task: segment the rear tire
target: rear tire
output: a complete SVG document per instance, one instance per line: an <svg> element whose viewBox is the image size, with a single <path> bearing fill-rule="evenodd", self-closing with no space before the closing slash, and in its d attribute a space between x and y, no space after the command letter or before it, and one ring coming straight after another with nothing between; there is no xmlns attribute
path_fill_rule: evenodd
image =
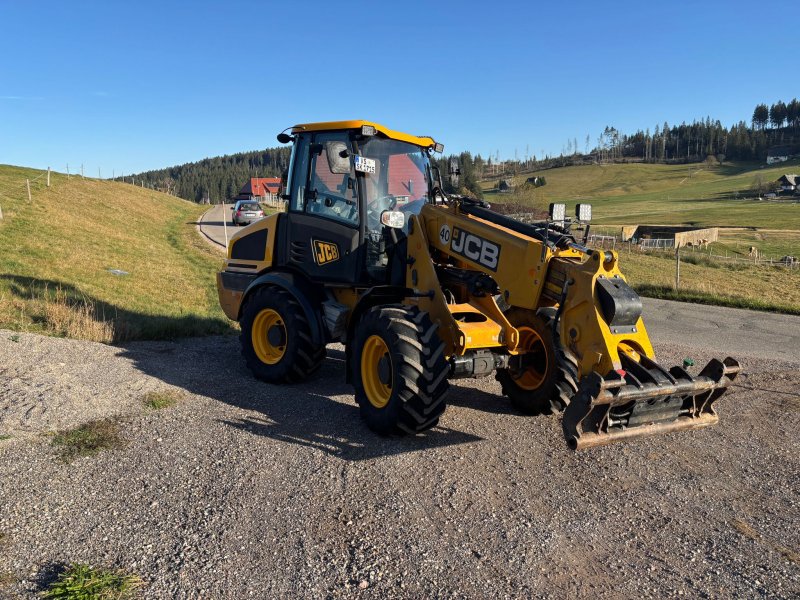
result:
<svg viewBox="0 0 800 600"><path fill-rule="evenodd" d="M249 369L257 379L272 383L293 383L303 380L319 368L325 356L325 346L315 345L312 341L310 326L304 311L292 294L276 286L266 286L253 291L242 310L240 343L242 354Z"/></svg>
<svg viewBox="0 0 800 600"><path fill-rule="evenodd" d="M359 405L362 418L371 429L383 435L396 435L415 434L434 426L445 409L445 395L450 386L448 381L449 367L444 354L444 344L436 333L437 326L432 323L427 313L412 307L392 305L374 308L363 317L355 332L351 364L356 400Z"/></svg>
<svg viewBox="0 0 800 600"><path fill-rule="evenodd" d="M578 388L578 364L574 356L561 345L558 334L554 335L552 326L557 310L550 308L539 309L536 314L520 309L512 309L506 315L509 320L521 332L521 343L526 342L533 351L533 362L527 369L521 370L511 368L498 370L495 377L501 385L504 395L508 396L514 406L523 413L532 415L547 414L563 411Z"/></svg>

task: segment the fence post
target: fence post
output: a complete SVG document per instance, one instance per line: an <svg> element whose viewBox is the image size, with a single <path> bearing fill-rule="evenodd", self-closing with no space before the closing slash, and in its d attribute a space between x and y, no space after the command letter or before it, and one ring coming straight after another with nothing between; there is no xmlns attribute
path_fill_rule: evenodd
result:
<svg viewBox="0 0 800 600"><path fill-rule="evenodd" d="M28 196L29 203L32 202L31 192L30 187L30 183L29 179L26 179L27 194Z"/></svg>
<svg viewBox="0 0 800 600"><path fill-rule="evenodd" d="M47 174L47 186L49 189L50 185L50 176L51 170L49 166L48 165Z"/></svg>
<svg viewBox="0 0 800 600"><path fill-rule="evenodd" d="M676 245L675 255L676 261L675 285L675 290L678 291L680 282L680 259L679 254L680 246Z"/></svg>
<svg viewBox="0 0 800 600"><path fill-rule="evenodd" d="M224 233L226 251L227 251L228 245L228 240L226 220L226 219L225 203L223 199L222 206L222 217Z"/></svg>

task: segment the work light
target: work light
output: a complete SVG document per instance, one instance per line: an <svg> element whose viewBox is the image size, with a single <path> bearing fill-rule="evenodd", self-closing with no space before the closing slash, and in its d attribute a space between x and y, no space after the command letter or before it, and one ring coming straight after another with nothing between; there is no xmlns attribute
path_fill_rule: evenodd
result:
<svg viewBox="0 0 800 600"><path fill-rule="evenodd" d="M394 228L402 228L405 223L405 213L398 211L384 211L381 215L380 219L382 224L389 227Z"/></svg>
<svg viewBox="0 0 800 600"><path fill-rule="evenodd" d="M549 203L549 216L551 221L557 221L564 222L566 213L565 209L566 205L562 203Z"/></svg>

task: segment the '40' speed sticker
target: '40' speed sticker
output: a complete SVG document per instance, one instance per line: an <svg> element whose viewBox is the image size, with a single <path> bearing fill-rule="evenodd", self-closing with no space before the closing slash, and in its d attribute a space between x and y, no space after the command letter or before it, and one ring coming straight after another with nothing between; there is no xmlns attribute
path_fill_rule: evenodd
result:
<svg viewBox="0 0 800 600"><path fill-rule="evenodd" d="M376 165L375 160L358 155L354 155L354 160L355 170L361 172L373 174L376 172Z"/></svg>

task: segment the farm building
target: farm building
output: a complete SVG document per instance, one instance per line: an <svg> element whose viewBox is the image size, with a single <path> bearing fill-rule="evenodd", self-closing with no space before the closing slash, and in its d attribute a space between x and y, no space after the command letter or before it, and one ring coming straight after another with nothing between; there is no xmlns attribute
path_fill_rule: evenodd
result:
<svg viewBox="0 0 800 600"><path fill-rule="evenodd" d="M269 178L251 178L241 189L235 200L241 200L266 199L273 199L279 192L281 181L279 177L273 177Z"/></svg>
<svg viewBox="0 0 800 600"><path fill-rule="evenodd" d="M767 153L767 158L766 160L767 164L773 164L786 161L794 155L793 149L791 146L783 145L785 146L775 146L769 149Z"/></svg>
<svg viewBox="0 0 800 600"><path fill-rule="evenodd" d="M703 246L719 240L719 231L717 227L700 229L689 227L654 225L632 225L622 227L622 241L632 241L639 244L644 240L660 240L665 247Z"/></svg>
<svg viewBox="0 0 800 600"><path fill-rule="evenodd" d="M779 178L777 182L780 186L782 191L787 192L793 192L797 190L800 183L800 176L793 174L784 174Z"/></svg>

